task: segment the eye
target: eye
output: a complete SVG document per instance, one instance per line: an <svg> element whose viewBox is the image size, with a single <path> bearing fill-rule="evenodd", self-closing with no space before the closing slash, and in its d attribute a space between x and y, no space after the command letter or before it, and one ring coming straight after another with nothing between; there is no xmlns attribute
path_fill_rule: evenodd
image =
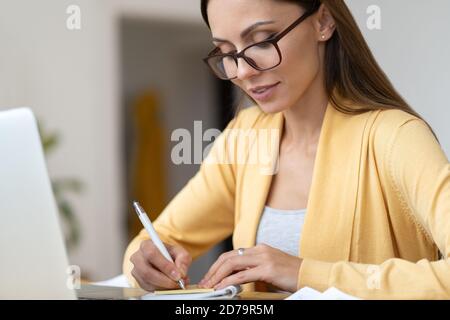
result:
<svg viewBox="0 0 450 320"><path fill-rule="evenodd" d="M275 38L278 33L274 33L270 35L265 39L262 41L267 41L272 39Z"/></svg>
<svg viewBox="0 0 450 320"><path fill-rule="evenodd" d="M236 53L237 51L236 49L226 48L217 47L217 54L229 54Z"/></svg>
<svg viewBox="0 0 450 320"><path fill-rule="evenodd" d="M267 34L269 33L262 31L259 32L259 33L251 38L247 44L248 45L249 45L265 41L269 40L276 34L270 34L268 37Z"/></svg>
<svg viewBox="0 0 450 320"><path fill-rule="evenodd" d="M268 48L273 46L271 44L266 42L267 41L272 39L278 34L276 33L273 34L269 36L269 37L262 41L257 41L259 42L263 42L259 44L256 46L263 49Z"/></svg>
<svg viewBox="0 0 450 320"><path fill-rule="evenodd" d="M238 51L236 50L231 50L223 49L220 47L216 47L215 52L217 54L230 54L235 53ZM255 41L253 42L254 44L270 40L274 38L278 35L278 32L277 32L270 34L267 38L263 38L262 40ZM271 45L269 44L260 44L262 45L258 45L258 47L265 48L269 47Z"/></svg>
<svg viewBox="0 0 450 320"><path fill-rule="evenodd" d="M259 44L258 43L257 47L263 49L267 49L272 47L273 46L269 43L266 42Z"/></svg>

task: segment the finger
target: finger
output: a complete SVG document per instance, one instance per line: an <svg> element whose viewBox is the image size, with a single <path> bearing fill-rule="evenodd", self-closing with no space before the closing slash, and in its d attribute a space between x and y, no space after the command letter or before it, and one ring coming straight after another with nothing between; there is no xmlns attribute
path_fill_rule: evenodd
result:
<svg viewBox="0 0 450 320"><path fill-rule="evenodd" d="M237 250L233 250L222 254L210 268L209 270L204 277L201 282L202 284L205 283L210 280L210 277L217 272L218 268L229 258L234 256L238 256L238 252ZM253 248L249 248L245 250L245 255L251 254L254 252Z"/></svg>
<svg viewBox="0 0 450 320"><path fill-rule="evenodd" d="M231 285L236 285L243 284L251 282L259 281L262 277L264 272L264 269L260 266L246 270L244 270L229 276L225 278L218 284L213 288L216 290L222 289L224 288Z"/></svg>
<svg viewBox="0 0 450 320"><path fill-rule="evenodd" d="M155 290L155 287L152 285L147 283L143 280L135 269L134 267L131 273L133 277L134 277L141 288L145 290L150 292Z"/></svg>
<svg viewBox="0 0 450 320"><path fill-rule="evenodd" d="M207 283L212 275L216 273L217 270L220 266L233 252L234 251L231 251L221 254L219 257L213 264L203 278L200 283L203 284L203 283Z"/></svg>
<svg viewBox="0 0 450 320"><path fill-rule="evenodd" d="M142 255L137 255L134 259L134 269L133 269L137 281L139 277L141 287L144 286L148 289L163 288L176 288L178 284L174 281L158 270L154 269L152 265L148 263Z"/></svg>
<svg viewBox="0 0 450 320"><path fill-rule="evenodd" d="M224 264L226 264L228 260L238 257L244 257L239 255L238 256L237 250L233 250L235 251L230 251L226 256L225 254L221 262L214 267L214 270L212 266L211 269L207 278L206 277L202 280L200 284L205 287L211 287L213 286L212 282L216 283L219 281L214 281L212 278L216 276L218 270L222 268ZM251 249L248 249L248 252L246 249L245 257L255 257L255 250Z"/></svg>
<svg viewBox="0 0 450 320"><path fill-rule="evenodd" d="M146 259L147 263L153 266L168 277L177 282L182 277L180 273L174 263L168 260L164 257L156 246L150 240L149 242L145 241L141 245L140 249L143 257Z"/></svg>
<svg viewBox="0 0 450 320"><path fill-rule="evenodd" d="M168 245L167 247L170 255L174 258L175 262L175 264L182 275L184 277L187 275L190 264L191 266L192 258L188 251L184 249L184 248L180 246L176 246Z"/></svg>
<svg viewBox="0 0 450 320"><path fill-rule="evenodd" d="M144 281L146 281L153 285L156 289L162 289L160 288L169 289L173 289L178 287L178 282L170 278L165 274L158 270L153 267L155 266L151 266L143 270L139 270L140 274Z"/></svg>
<svg viewBox="0 0 450 320"><path fill-rule="evenodd" d="M218 283L231 274L236 271L240 271L249 268L253 268L259 265L261 262L257 255L246 255L244 256L233 256L228 259L218 268L216 273L211 276L209 281L207 285L209 287L214 287Z"/></svg>

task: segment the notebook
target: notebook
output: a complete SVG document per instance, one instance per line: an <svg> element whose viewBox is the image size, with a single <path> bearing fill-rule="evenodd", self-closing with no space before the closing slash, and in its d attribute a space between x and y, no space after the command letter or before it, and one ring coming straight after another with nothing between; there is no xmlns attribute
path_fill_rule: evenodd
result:
<svg viewBox="0 0 450 320"><path fill-rule="evenodd" d="M189 286L184 290L172 290L156 291L145 295L140 298L143 300L204 300L202 299L215 300L232 299L236 297L242 290L241 286L237 285L232 285L225 288L219 290L198 288L197 286Z"/></svg>

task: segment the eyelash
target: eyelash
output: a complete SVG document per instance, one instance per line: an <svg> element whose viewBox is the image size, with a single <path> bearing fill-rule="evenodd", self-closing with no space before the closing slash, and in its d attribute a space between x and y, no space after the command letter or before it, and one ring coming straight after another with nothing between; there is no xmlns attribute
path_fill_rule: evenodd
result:
<svg viewBox="0 0 450 320"><path fill-rule="evenodd" d="M269 40L275 37L278 33L274 33L270 35L265 41Z"/></svg>

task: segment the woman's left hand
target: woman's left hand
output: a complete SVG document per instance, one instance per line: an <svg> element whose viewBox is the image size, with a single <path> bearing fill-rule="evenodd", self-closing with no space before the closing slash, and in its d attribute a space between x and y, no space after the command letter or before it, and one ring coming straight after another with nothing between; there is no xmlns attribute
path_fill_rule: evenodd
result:
<svg viewBox="0 0 450 320"><path fill-rule="evenodd" d="M220 289L229 285L242 284L250 282L259 281L271 284L282 290L292 292L297 291L298 274L302 262L301 258L287 254L280 250L276 249L264 244L259 244L254 247L244 249L243 255L239 255L237 250L230 251L222 254L212 266L199 284L200 287Z"/></svg>

